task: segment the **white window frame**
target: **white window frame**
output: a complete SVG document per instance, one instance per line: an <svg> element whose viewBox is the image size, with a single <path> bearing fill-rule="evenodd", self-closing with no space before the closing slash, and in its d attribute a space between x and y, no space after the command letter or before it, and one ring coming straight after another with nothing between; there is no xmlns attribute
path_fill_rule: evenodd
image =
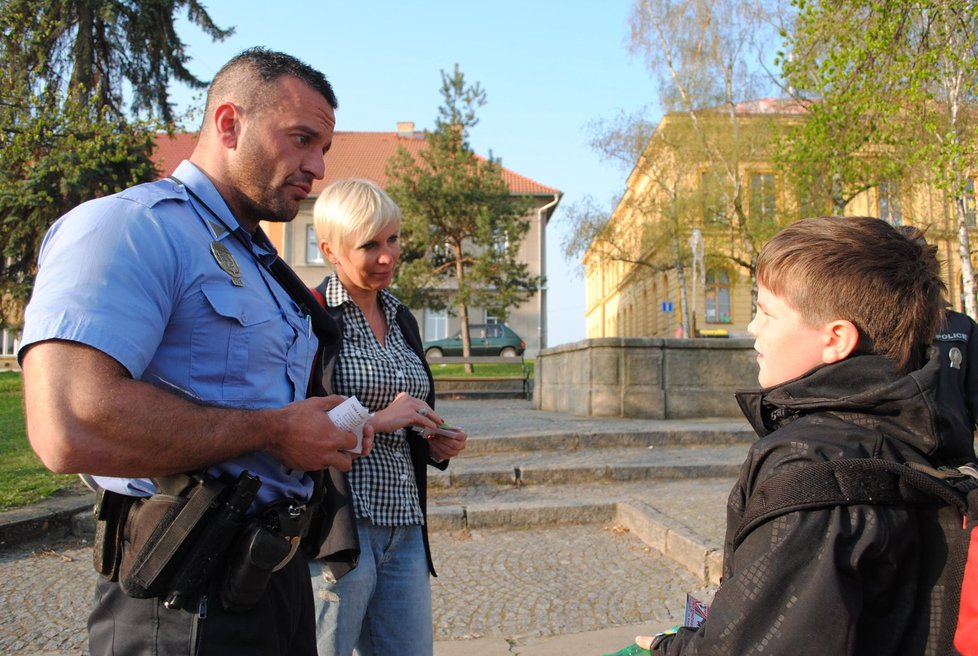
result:
<svg viewBox="0 0 978 656"><path fill-rule="evenodd" d="M324 265L325 261L322 252L319 248L318 239L314 224L306 224L306 242L305 263L311 265Z"/></svg>

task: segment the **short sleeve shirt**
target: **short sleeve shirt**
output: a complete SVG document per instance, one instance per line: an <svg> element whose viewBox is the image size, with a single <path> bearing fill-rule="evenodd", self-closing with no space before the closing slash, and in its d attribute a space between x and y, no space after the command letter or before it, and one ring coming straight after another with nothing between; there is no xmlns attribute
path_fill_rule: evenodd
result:
<svg viewBox="0 0 978 656"><path fill-rule="evenodd" d="M259 229L254 236L242 229L210 180L195 165L184 161L173 174L175 178L139 185L115 195L82 204L58 220L48 232L42 246L34 292L26 311L21 353L32 344L57 338L89 345L116 359L136 379L205 404L243 409L277 408L304 397L317 342L309 320L265 268L276 258L275 249ZM265 452L253 452L214 466L212 472L236 475L245 469L263 480L258 501L267 502L287 497L307 499L313 482L305 472L288 470ZM147 494L154 489L146 480L98 478L103 487L133 494ZM189 186L201 200L192 199L184 185Z"/></svg>

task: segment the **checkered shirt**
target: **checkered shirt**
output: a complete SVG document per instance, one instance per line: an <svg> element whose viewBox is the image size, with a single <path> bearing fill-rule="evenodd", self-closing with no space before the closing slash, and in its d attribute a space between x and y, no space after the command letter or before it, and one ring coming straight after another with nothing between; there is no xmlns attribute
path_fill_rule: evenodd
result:
<svg viewBox="0 0 978 656"><path fill-rule="evenodd" d="M355 397L372 412L384 409L402 390L415 398L425 399L429 391L428 379L422 363L406 342L395 318L400 301L387 290L382 290L379 295L388 326L385 344L381 346L359 308L333 273L327 283L324 297L329 307L342 307L344 330L342 345L333 374L332 383L336 394ZM367 518L376 525L399 526L424 524L409 446L405 437L405 428L391 433L376 433L373 448L369 456L354 459L352 468L348 476L357 518Z"/></svg>

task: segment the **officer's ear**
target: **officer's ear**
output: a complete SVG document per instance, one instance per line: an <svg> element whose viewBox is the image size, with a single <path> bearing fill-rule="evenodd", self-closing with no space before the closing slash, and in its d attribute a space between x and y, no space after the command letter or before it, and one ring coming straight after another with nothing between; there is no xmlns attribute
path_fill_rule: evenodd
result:
<svg viewBox="0 0 978 656"><path fill-rule="evenodd" d="M241 125L241 108L230 102L227 102L219 104L214 113L213 124L219 140L226 148L233 149L237 148Z"/></svg>

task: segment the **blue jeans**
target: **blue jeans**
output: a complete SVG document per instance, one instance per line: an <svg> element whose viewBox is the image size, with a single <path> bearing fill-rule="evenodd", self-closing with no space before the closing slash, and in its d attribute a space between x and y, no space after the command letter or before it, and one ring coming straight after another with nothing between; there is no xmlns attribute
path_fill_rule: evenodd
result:
<svg viewBox="0 0 978 656"><path fill-rule="evenodd" d="M337 581L321 560L310 561L310 568L315 599L316 627L319 656L351 656L355 647L357 656L431 656L433 652L433 637L430 584L421 526L376 526L368 520L358 519L357 526L361 552L357 567Z"/></svg>

